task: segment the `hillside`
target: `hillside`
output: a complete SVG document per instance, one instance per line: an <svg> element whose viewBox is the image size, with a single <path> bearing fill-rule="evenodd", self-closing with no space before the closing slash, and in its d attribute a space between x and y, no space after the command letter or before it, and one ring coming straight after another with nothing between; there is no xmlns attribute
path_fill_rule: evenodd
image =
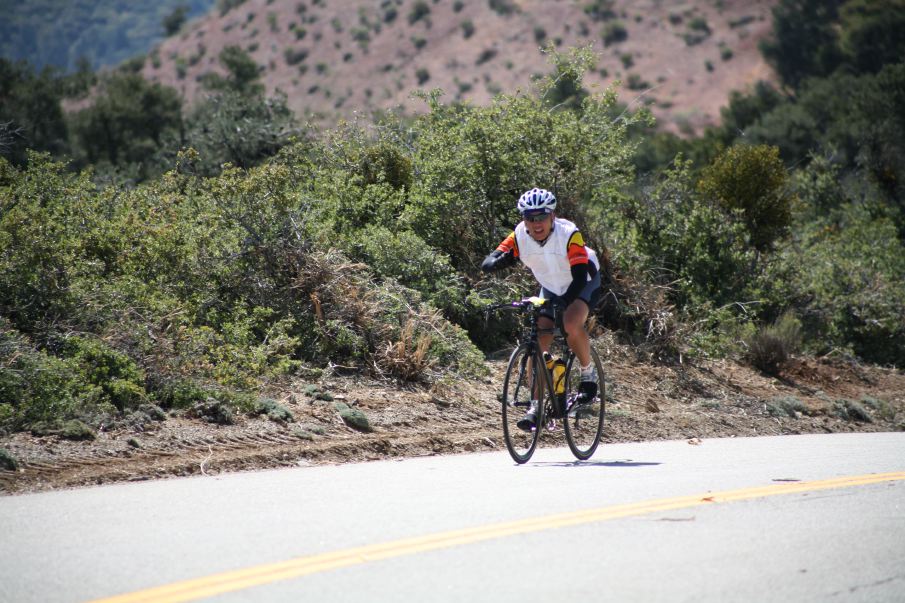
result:
<svg viewBox="0 0 905 603"><path fill-rule="evenodd" d="M120 0L40 0L14 1L0 0L0 57L16 60L27 60L38 69L50 65L69 71L76 68L80 59L85 59L92 68L115 65L134 56L144 54L165 36L163 20L181 6L185 11L185 17L191 18L203 15L213 5L213 0L161 0L151 3L131 3Z"/></svg>
<svg viewBox="0 0 905 603"><path fill-rule="evenodd" d="M600 57L597 70L588 76L585 86L597 90L618 80L623 81L622 102L649 104L665 130L690 134L716 122L730 91L744 89L759 80L773 78L758 49L758 42L770 32L772 0L725 0L670 3L659 0L559 1L524 0L462 1L386 0L380 3L345 0L248 0L222 15L217 9L192 22L152 51L142 71L147 78L175 87L191 102L203 93L199 81L204 73L222 71L216 58L223 47L235 44L247 50L260 66L268 92L283 91L296 115L331 119L399 107L415 111L421 103L408 97L413 89L442 88L447 98L485 104L497 93L529 88L533 76L551 70L539 47L551 41L561 48L593 44Z"/></svg>

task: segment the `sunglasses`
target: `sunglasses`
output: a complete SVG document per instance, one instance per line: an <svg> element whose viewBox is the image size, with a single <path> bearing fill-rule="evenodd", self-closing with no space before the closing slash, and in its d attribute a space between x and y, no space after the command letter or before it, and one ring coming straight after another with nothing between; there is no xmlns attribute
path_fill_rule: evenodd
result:
<svg viewBox="0 0 905 603"><path fill-rule="evenodd" d="M538 214L524 215L523 220L527 222L542 222L546 220L550 214L542 213Z"/></svg>

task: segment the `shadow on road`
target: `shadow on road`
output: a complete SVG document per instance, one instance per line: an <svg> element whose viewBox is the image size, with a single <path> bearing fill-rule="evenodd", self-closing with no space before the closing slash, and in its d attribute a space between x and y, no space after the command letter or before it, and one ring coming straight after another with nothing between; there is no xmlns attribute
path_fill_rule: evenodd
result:
<svg viewBox="0 0 905 603"><path fill-rule="evenodd" d="M533 466L558 467L632 467L655 466L663 464L659 462L638 462L630 460L616 461L580 461L576 460L567 462L539 462L529 463Z"/></svg>

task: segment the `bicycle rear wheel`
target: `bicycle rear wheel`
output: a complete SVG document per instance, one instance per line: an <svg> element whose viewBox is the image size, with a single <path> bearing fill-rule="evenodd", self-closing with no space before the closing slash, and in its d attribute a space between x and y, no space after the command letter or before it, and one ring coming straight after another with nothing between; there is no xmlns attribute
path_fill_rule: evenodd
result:
<svg viewBox="0 0 905 603"><path fill-rule="evenodd" d="M546 369L539 360L541 356L527 345L521 345L514 350L509 361L503 387L502 398L502 413L504 438L508 450L513 459L520 464L527 462L536 449L544 419L544 404L537 403L535 428L525 432L516 425L523 418L535 400L543 400L544 380L542 370Z"/></svg>
<svg viewBox="0 0 905 603"><path fill-rule="evenodd" d="M580 378L580 361L571 353L567 364L566 399L567 410L564 422L566 440L573 454L580 460L586 460L594 454L602 435L605 411L605 380L603 370L596 350L591 346L591 359L597 373L597 391L595 396L589 400L578 402Z"/></svg>

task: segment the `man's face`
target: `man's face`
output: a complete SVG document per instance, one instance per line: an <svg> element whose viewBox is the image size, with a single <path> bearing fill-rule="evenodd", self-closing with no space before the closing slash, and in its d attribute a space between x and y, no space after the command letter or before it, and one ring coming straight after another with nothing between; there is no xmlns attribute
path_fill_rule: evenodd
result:
<svg viewBox="0 0 905 603"><path fill-rule="evenodd" d="M552 229L553 221L553 213L548 214L532 215L523 216L527 231L532 238L537 241L543 241L548 237Z"/></svg>

